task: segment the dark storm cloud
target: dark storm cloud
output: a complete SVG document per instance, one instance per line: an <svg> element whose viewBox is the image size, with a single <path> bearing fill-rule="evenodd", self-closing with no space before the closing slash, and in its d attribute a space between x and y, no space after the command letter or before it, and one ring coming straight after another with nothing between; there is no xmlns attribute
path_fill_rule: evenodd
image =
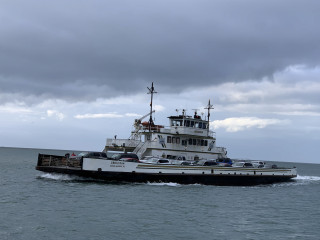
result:
<svg viewBox="0 0 320 240"><path fill-rule="evenodd" d="M320 1L295 1L291 0L275 1L197 1L178 0L170 1L102 1L96 0L59 1L30 0L0 2L0 78L1 86L0 93L21 93L25 95L40 95L46 97L51 97L92 99L96 97L105 97L119 93L136 91L153 81L162 87L172 90L194 86L214 84L229 81L240 81L270 76L276 71L281 70L290 65L301 64L312 66L319 64L320 48L320 32L317 25L320 21Z"/></svg>

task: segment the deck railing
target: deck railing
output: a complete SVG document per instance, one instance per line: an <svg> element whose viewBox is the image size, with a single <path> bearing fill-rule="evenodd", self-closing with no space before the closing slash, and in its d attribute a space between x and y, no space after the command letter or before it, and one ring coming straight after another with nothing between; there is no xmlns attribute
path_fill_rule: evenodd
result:
<svg viewBox="0 0 320 240"><path fill-rule="evenodd" d="M121 147L134 147L139 146L137 145L141 142L140 140L124 139L107 139L106 144L106 146Z"/></svg>
<svg viewBox="0 0 320 240"><path fill-rule="evenodd" d="M50 166L67 167L71 167L80 168L81 166L81 159L73 158L69 158L65 156L48 155L44 154L39 154L38 157L38 166Z"/></svg>

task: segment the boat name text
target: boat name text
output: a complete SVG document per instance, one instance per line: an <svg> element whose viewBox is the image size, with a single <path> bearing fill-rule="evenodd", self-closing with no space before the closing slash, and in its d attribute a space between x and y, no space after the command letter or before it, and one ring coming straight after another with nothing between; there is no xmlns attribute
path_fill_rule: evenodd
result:
<svg viewBox="0 0 320 240"><path fill-rule="evenodd" d="M110 167L125 167L125 163L121 161L111 161Z"/></svg>

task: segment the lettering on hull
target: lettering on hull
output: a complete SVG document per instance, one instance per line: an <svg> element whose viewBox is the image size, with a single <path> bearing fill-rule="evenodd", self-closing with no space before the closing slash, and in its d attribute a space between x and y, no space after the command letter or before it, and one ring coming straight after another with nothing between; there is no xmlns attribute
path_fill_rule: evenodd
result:
<svg viewBox="0 0 320 240"><path fill-rule="evenodd" d="M120 168L118 167L123 168L125 167L125 163L121 161L111 161L110 167L115 167Z"/></svg>

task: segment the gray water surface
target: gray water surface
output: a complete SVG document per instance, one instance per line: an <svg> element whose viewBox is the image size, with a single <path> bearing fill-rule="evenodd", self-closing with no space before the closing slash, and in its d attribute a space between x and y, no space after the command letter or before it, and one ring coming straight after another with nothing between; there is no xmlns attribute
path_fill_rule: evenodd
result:
<svg viewBox="0 0 320 240"><path fill-rule="evenodd" d="M10 148L0 148L0 239L71 239L79 240L86 239L267 239L319 239L320 219L320 165L316 164L284 163L277 163L283 166L297 166L299 175L294 182L250 187L226 187L198 185L180 185L175 183L123 184L114 184L66 175L42 173L35 170L38 152L64 155L66 151Z"/></svg>

